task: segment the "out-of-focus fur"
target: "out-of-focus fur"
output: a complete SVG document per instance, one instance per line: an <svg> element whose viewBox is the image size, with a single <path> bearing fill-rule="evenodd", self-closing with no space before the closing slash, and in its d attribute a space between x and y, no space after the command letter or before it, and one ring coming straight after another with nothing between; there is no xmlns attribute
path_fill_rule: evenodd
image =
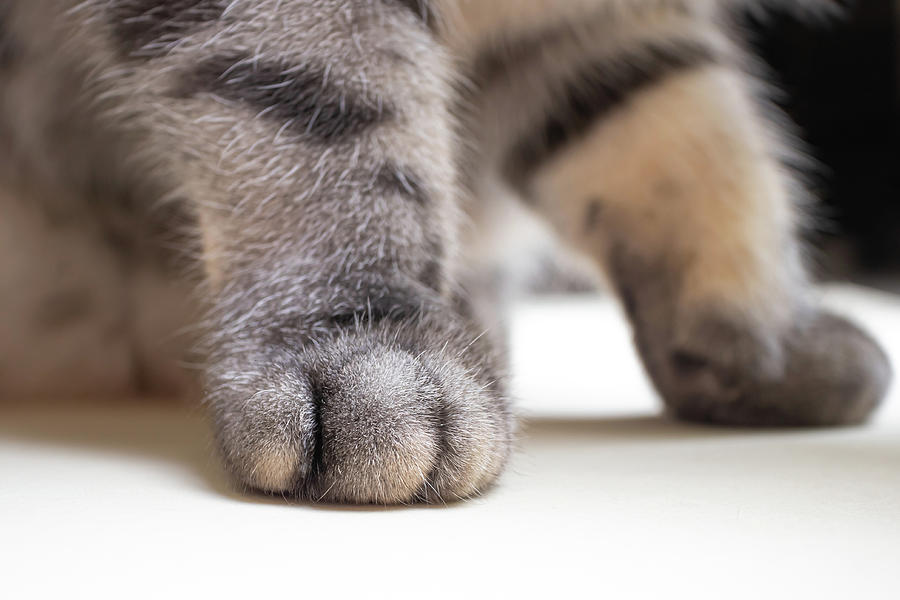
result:
<svg viewBox="0 0 900 600"><path fill-rule="evenodd" d="M540 0L492 2L469 0L13 0L0 7L0 274L6 283L0 296L0 396L176 391L191 386L179 361L202 366L205 398L225 463L238 482L250 488L320 500L383 503L447 500L474 495L497 478L509 453L515 424L507 397L501 337L490 326L491 302L478 286L476 228L497 198L517 197L606 272L633 323L638 350L668 409L682 418L743 425L833 425L864 420L884 393L891 372L882 351L866 334L811 302L796 230L803 225L804 194L788 166L795 156L727 19L733 3L708 0Z"/></svg>

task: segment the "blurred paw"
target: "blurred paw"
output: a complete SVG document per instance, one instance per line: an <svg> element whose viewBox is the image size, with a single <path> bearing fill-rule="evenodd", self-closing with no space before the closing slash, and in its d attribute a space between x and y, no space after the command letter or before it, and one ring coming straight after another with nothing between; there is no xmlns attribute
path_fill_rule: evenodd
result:
<svg viewBox="0 0 900 600"><path fill-rule="evenodd" d="M688 420L735 425L770 426L828 426L860 423L870 415L885 395L892 373L888 359L878 344L865 332L842 317L822 311L802 321L785 334L779 335L749 327L736 320L727 320L718 315L700 315L699 319L677 329L665 360L656 362L654 378L670 411L677 416Z"/></svg>

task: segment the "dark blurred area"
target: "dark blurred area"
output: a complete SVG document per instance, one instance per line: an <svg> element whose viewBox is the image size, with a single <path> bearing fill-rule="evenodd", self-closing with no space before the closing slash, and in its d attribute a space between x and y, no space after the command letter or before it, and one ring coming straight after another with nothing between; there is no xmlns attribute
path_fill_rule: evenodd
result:
<svg viewBox="0 0 900 600"><path fill-rule="evenodd" d="M755 47L774 70L777 82L787 93L777 100L799 126L800 131L822 168L812 176L813 188L824 204L825 229L814 235L813 244L819 248L818 274L825 279L844 278L884 284L900 292L900 40L900 0L858 0L844 3L844 18L814 22L783 13L763 22L748 17Z"/></svg>

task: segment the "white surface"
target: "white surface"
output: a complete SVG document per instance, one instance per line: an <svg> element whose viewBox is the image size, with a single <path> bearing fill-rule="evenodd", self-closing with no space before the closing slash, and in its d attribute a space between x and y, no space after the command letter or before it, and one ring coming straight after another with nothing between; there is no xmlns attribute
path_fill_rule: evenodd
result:
<svg viewBox="0 0 900 600"><path fill-rule="evenodd" d="M850 430L751 432L680 425L657 417L658 407L634 357L617 309L603 300L536 302L517 308L514 323L515 392L530 419L522 433L519 453L498 487L483 498L451 506L389 509L318 507L232 493L209 450L207 433L199 417L168 408L126 404L110 409L4 409L0 414L0 598L57 597L157 597L277 595L281 597L530 597L539 595L622 598L900 598L900 404L896 388L873 424ZM900 365L900 300L845 288L828 293L828 303L842 307L877 333Z"/></svg>

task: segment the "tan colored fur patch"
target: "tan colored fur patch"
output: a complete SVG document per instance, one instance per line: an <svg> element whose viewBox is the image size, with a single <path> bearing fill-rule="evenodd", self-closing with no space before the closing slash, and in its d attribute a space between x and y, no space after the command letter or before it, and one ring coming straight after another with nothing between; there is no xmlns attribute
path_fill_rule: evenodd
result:
<svg viewBox="0 0 900 600"><path fill-rule="evenodd" d="M797 275L790 238L796 218L783 176L772 154L766 128L755 115L736 75L723 67L710 67L676 76L641 94L612 118L599 123L584 141L573 146L549 164L534 184L550 218L595 256L605 256L611 230L648 258L666 256L683 270L682 302L692 305L728 305L764 319L786 320ZM586 231L583 222L590 202L599 202L609 226Z"/></svg>
<svg viewBox="0 0 900 600"><path fill-rule="evenodd" d="M295 478L300 460L299 453L292 449L286 447L277 449L271 448L255 452L254 465L250 474L250 484L259 490L276 493L291 491L295 483Z"/></svg>

